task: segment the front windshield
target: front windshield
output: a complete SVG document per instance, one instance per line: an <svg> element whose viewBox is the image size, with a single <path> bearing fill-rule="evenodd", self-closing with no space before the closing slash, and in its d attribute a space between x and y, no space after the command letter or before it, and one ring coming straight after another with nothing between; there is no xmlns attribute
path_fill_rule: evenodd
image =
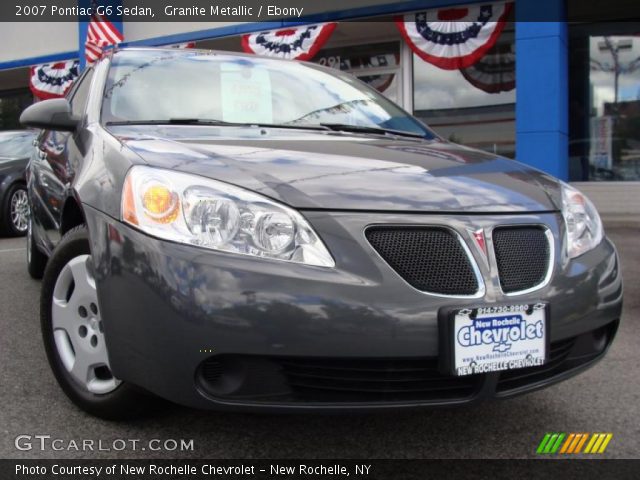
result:
<svg viewBox="0 0 640 480"><path fill-rule="evenodd" d="M28 132L8 133L0 132L0 158L22 158L29 157L31 152L34 135Z"/></svg>
<svg viewBox="0 0 640 480"><path fill-rule="evenodd" d="M132 50L118 52L113 57L105 92L102 116L102 123L125 122L168 121L172 119L214 121L247 124L285 125L291 127L320 127L325 124L394 130L432 138L433 134L419 122L373 90L349 75L338 72L332 73L303 63L196 51Z"/></svg>

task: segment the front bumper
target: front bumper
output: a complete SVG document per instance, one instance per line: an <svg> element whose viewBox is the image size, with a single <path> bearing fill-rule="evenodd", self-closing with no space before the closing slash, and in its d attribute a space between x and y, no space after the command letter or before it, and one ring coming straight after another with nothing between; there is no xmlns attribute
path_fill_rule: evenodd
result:
<svg viewBox="0 0 640 480"><path fill-rule="evenodd" d="M370 224L446 225L460 232L497 224L543 223L553 232L556 252L560 252L563 239L559 214L472 216L304 212L305 216L319 233L336 260L336 268L330 269L221 253L154 239L86 206L99 297L113 375L177 403L202 408L285 410L290 409L367 409L466 404L492 397L507 397L549 385L580 372L602 357L613 339L621 313L622 283L614 246L607 240L594 250L568 263L557 254L552 280L539 291L507 298L488 267L476 258L487 287L483 298L446 298L422 293L407 285L371 248L362 232ZM545 301L550 307L551 358L544 367L463 377L444 376L438 369L440 355L438 317L442 309L489 304L531 303Z"/></svg>

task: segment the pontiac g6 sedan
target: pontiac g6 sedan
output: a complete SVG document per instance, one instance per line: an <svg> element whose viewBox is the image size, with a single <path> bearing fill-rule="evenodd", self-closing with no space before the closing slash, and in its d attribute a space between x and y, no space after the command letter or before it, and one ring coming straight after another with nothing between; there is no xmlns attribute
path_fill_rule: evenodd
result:
<svg viewBox="0 0 640 480"><path fill-rule="evenodd" d="M115 51L83 73L66 99L43 101L22 113L22 124L43 129L31 158L27 176L31 214L27 231L29 273L42 278L41 319L44 344L54 376L70 399L91 414L117 419L139 413L153 395L192 407L284 411L307 410L357 410L470 404L487 398L505 398L544 387L578 374L602 358L613 340L621 314L622 284L616 252L591 201L573 187L520 163L446 142L410 115L352 77L310 64L196 50L128 49Z"/></svg>

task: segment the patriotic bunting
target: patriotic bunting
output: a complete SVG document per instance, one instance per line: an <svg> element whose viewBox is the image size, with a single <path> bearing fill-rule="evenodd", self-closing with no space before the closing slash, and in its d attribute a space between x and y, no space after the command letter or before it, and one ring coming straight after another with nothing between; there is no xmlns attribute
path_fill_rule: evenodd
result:
<svg viewBox="0 0 640 480"><path fill-rule="evenodd" d="M113 24L101 15L96 14L92 15L88 26L87 37L85 44L85 58L88 65L92 64L98 60L102 55L104 50L107 46L116 45L124 40L123 36Z"/></svg>
<svg viewBox="0 0 640 480"><path fill-rule="evenodd" d="M411 48L420 58L441 68L449 70L467 68L474 64L494 46L503 29L513 4L509 3L486 3L454 8L436 9L407 14L396 18L396 24L405 40Z"/></svg>
<svg viewBox="0 0 640 480"><path fill-rule="evenodd" d="M477 88L491 94L510 91L514 89L516 81L515 62L515 53L513 52L511 43L505 44L500 43L493 48L482 58L473 65L460 71L464 78L471 84Z"/></svg>
<svg viewBox="0 0 640 480"><path fill-rule="evenodd" d="M312 59L329 38L337 24L332 22L325 24L294 27L271 31L267 31L243 35L242 40L242 47L245 52L266 56L288 59L307 60Z"/></svg>
<svg viewBox="0 0 640 480"><path fill-rule="evenodd" d="M58 63L38 65L30 68L30 89L35 96L40 99L47 99L63 97L74 81L79 75L79 62L76 60L57 62Z"/></svg>

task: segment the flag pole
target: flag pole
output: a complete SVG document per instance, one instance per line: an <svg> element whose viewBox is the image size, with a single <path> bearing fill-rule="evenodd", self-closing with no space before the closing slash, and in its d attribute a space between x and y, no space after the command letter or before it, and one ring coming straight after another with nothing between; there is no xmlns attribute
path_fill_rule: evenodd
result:
<svg viewBox="0 0 640 480"><path fill-rule="evenodd" d="M85 54L85 43L87 36L88 26L89 22L89 18L80 16L78 18L78 47L79 69L79 74L83 71L86 65ZM91 0L78 0L78 5L80 11L84 8L88 8L91 4Z"/></svg>

